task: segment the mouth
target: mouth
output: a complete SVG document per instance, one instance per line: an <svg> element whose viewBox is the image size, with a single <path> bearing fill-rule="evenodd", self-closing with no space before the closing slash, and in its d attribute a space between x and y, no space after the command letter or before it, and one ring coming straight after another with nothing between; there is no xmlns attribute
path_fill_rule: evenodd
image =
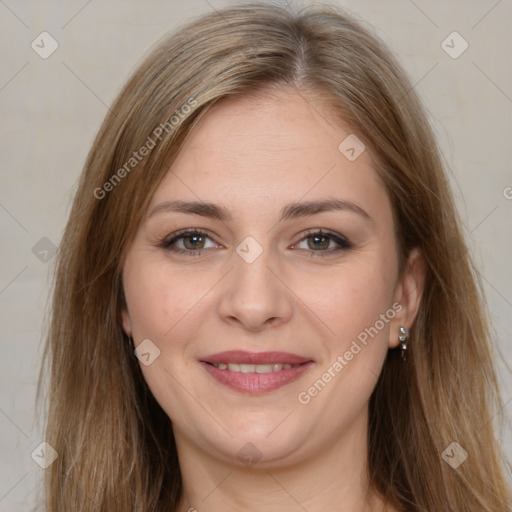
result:
<svg viewBox="0 0 512 512"><path fill-rule="evenodd" d="M239 392L251 394L259 394L275 390L298 379L314 364L313 360L293 354L281 352L268 352L254 353L242 351L230 351L210 355L199 361L208 373L218 382Z"/></svg>

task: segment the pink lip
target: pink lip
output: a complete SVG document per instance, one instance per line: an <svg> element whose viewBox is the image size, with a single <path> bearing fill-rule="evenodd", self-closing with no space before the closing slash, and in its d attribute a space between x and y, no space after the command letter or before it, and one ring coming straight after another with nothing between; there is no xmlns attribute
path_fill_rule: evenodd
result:
<svg viewBox="0 0 512 512"><path fill-rule="evenodd" d="M260 394L272 391L296 380L314 364L312 360L293 354L281 352L266 352L254 353L243 351L229 351L211 355L200 361L207 372L220 383L239 392L250 394ZM291 368L269 373L248 373L234 372L227 369L221 370L210 363L261 364L269 364L273 363L299 365Z"/></svg>

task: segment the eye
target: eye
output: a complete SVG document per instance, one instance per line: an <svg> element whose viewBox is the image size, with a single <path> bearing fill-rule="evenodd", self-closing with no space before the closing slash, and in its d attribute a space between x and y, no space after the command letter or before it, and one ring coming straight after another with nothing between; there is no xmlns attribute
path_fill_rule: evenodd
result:
<svg viewBox="0 0 512 512"><path fill-rule="evenodd" d="M311 256L327 256L351 248L352 244L342 235L335 233L319 230L317 231L309 232L297 245L303 244L305 243L307 247L299 247L302 249L311 250Z"/></svg>
<svg viewBox="0 0 512 512"><path fill-rule="evenodd" d="M171 235L159 244L160 247L168 251L196 256L201 255L203 249L214 248L219 246L214 243L210 246L206 246L207 240L211 240L210 236L205 232L197 229L187 229L178 232ZM311 256L327 256L351 248L352 244L342 235L320 230L310 232L298 242L298 246L305 243L307 247L298 247L310 252Z"/></svg>
<svg viewBox="0 0 512 512"><path fill-rule="evenodd" d="M200 255L202 249L210 248L205 245L207 238L211 240L208 234L202 231L195 229L189 229L177 232L170 237L162 241L159 245L161 248L178 253L186 253L192 255ZM180 243L184 246L179 248ZM213 247L217 246L213 243Z"/></svg>

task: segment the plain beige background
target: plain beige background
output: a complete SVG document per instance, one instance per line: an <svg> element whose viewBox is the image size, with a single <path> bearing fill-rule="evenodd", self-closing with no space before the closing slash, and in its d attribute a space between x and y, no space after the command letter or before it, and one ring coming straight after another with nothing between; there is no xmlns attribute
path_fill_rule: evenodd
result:
<svg viewBox="0 0 512 512"><path fill-rule="evenodd" d="M41 353L41 335L52 267L54 246L58 246L77 180L96 131L120 87L148 49L163 35L191 17L235 3L221 0L158 1L85 0L60 2L0 0L0 107L2 116L0 190L1 263L0 270L0 316L2 328L0 370L0 512L26 511L35 504L35 488L44 471L30 456L43 439L40 425L36 422L34 400ZM499 368L508 423L503 426L502 442L510 459L512 452L510 421L512 413L512 276L510 255L512 251L512 149L512 73L510 60L512 0L407 0L367 1L345 0L336 2L374 26L378 34L390 45L409 74L427 106L446 159L472 252L478 263L490 306L494 331L500 353ZM47 31L59 46L46 60L30 47L33 40L49 52L51 40L40 33ZM468 48L458 58L453 58L466 44Z"/></svg>

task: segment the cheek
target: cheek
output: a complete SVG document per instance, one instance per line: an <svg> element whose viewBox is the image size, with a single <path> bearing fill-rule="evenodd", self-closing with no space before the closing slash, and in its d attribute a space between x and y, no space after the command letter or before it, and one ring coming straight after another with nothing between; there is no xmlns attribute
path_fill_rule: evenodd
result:
<svg viewBox="0 0 512 512"><path fill-rule="evenodd" d="M314 375L306 381L297 398L311 417L317 418L319 429L323 432L330 425L335 425L339 428L347 427L362 413L376 385L388 348L390 320L394 317L395 312L392 307L394 274L392 265L393 261L385 258L383 252L377 252L359 257L356 263L339 268L326 285L329 292L322 295L322 312L318 315L329 327L332 332L325 342L326 354Z"/></svg>
<svg viewBox="0 0 512 512"><path fill-rule="evenodd" d="M381 314L386 314L392 304L393 290L392 273L387 265L373 259L368 259L341 270L329 278L328 287L329 292L322 295L319 315L330 328L341 346L354 339L366 328L373 326L379 319ZM382 338L387 338L388 323L382 328L380 323Z"/></svg>
<svg viewBox="0 0 512 512"><path fill-rule="evenodd" d="M162 341L175 330L179 329L178 325L192 310L204 293L205 283L201 284L198 279L194 279L194 273L170 271L164 264L151 264L146 261L138 265L135 258L132 265L127 265L124 276L124 288L135 339L148 338Z"/></svg>
<svg viewBox="0 0 512 512"><path fill-rule="evenodd" d="M128 278L124 280L124 287L127 304L133 331L133 336L136 341L145 338L158 339L165 330L165 328L170 329L171 325L171 315L170 298L168 293L168 289L156 273L152 273L150 269L145 268L141 268L141 270L133 273L128 272Z"/></svg>
<svg viewBox="0 0 512 512"><path fill-rule="evenodd" d="M146 339L150 339L158 348L160 352L157 359L149 365L140 364L143 375L156 400L174 421L180 421L182 412L186 411L190 393L199 395L194 386L194 382L186 382L187 393L181 393L184 378L180 376L179 383L173 376L186 374L190 361L185 357L190 339L196 336L201 324L197 317L201 307L200 299L208 290L209 279L204 274L201 278L197 273L172 270L162 261L154 261L145 254L136 254L127 262L123 276L123 282L134 338L136 345Z"/></svg>

